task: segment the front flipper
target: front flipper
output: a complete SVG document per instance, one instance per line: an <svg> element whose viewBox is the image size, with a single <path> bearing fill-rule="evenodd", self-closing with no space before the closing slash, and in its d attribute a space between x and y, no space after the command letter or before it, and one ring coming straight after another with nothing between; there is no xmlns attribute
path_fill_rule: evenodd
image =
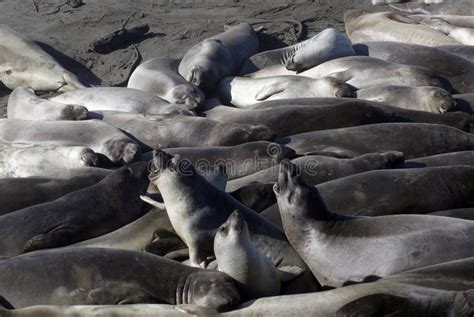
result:
<svg viewBox="0 0 474 317"><path fill-rule="evenodd" d="M56 230L35 236L26 242L23 248L23 253L25 253L37 250L44 249L66 246L76 242L74 239L75 231L71 229L62 229Z"/></svg>
<svg viewBox="0 0 474 317"><path fill-rule="evenodd" d="M260 101L265 100L276 94L280 93L286 90L287 86L287 84L282 82L283 83L278 83L267 85L260 90L255 96L255 100Z"/></svg>
<svg viewBox="0 0 474 317"><path fill-rule="evenodd" d="M276 269L281 282L288 282L295 279L306 271L304 268L297 266L284 266Z"/></svg>
<svg viewBox="0 0 474 317"><path fill-rule="evenodd" d="M373 316L373 317L384 316L408 316L405 314L409 312L414 313L416 312L408 309L408 299L406 298L389 294L373 294L358 299L348 303L342 307L336 312L336 316L341 317L347 317L364 316L368 317Z"/></svg>
<svg viewBox="0 0 474 317"><path fill-rule="evenodd" d="M138 285L130 283L106 282L105 286L93 289L87 294L91 304L100 305L122 305L126 304L149 303L158 303L160 302L147 291Z"/></svg>

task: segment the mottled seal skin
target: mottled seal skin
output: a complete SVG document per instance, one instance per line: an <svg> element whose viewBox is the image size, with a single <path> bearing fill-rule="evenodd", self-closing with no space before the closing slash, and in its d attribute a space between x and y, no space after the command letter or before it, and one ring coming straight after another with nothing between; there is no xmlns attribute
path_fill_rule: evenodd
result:
<svg viewBox="0 0 474 317"><path fill-rule="evenodd" d="M350 159L341 159L324 156L313 155L300 157L290 161L298 167L305 182L311 185L314 185L335 179L371 170L392 168L403 164L404 160L403 153L394 151L383 153L371 153ZM226 191L233 191L248 185L254 182L265 183L277 182L279 166L274 166L269 168L244 177L229 181L226 187Z"/></svg>
<svg viewBox="0 0 474 317"><path fill-rule="evenodd" d="M404 153L406 159L410 159L451 152L474 150L474 135L447 126L419 123L381 123L355 127L309 132L282 138L274 141L295 150L297 154L306 154L310 153L349 158L372 152L399 151Z"/></svg>
<svg viewBox="0 0 474 317"><path fill-rule="evenodd" d="M242 295L248 298L256 298L268 296L280 295L280 280L274 264L256 248L250 238L248 226L242 215L238 211L234 211L224 223L219 228L216 233L214 240L214 251L218 265L219 271L224 272L233 278Z"/></svg>
<svg viewBox="0 0 474 317"><path fill-rule="evenodd" d="M224 146L236 145L248 142L273 139L274 136L270 129L260 124L235 124L216 121L205 118L174 115L147 115L104 111L99 113L100 116L103 121L134 136L143 145L153 149L179 147L191 147Z"/></svg>
<svg viewBox="0 0 474 317"><path fill-rule="evenodd" d="M227 77L221 80L217 88L217 93L221 101L225 104L231 104L237 107L244 107L267 100L288 99L319 97L352 97L352 89L342 81L331 77L325 77L317 79L301 76L273 76L275 77L259 78L233 77Z"/></svg>
<svg viewBox="0 0 474 317"><path fill-rule="evenodd" d="M277 164L283 159L291 159L296 157L295 152L291 149L272 142L262 141L256 141L233 146L192 147L165 148L166 152L173 155L179 155L181 159L188 160L199 170L208 170L216 167L221 164L225 165L225 170L229 180L239 178L273 166ZM152 152L148 152L143 155L143 160L152 160Z"/></svg>
<svg viewBox="0 0 474 317"><path fill-rule="evenodd" d="M441 88L429 86L421 87L400 86L392 85L387 86L381 86L373 87L356 91L355 94L357 98L361 99L377 101L398 107L415 110L425 111L433 113L442 113L453 110L456 106L456 102L449 92Z"/></svg>
<svg viewBox="0 0 474 317"><path fill-rule="evenodd" d="M470 220L474 220L474 207L470 207L472 208L465 208L451 209L439 211L431 213L428 214L434 216L439 216L456 218Z"/></svg>
<svg viewBox="0 0 474 317"><path fill-rule="evenodd" d="M471 93L474 89L474 65L471 61L439 48L413 44L394 42L378 42L370 42L355 44L353 46L358 55L363 55L382 59L391 62L406 65L418 66L428 69L435 74L442 77L441 79L447 90L450 87L453 93ZM430 56L429 60L426 56Z"/></svg>
<svg viewBox="0 0 474 317"><path fill-rule="evenodd" d="M181 60L172 58L154 58L140 65L134 70L129 79L127 87L152 93L169 102L175 104L185 104L191 109L198 107L205 99L205 95L198 87L191 84L178 74L178 66Z"/></svg>
<svg viewBox="0 0 474 317"><path fill-rule="evenodd" d="M22 253L36 250L63 246L105 234L127 224L139 217L142 213L141 209L142 205L139 195L145 193L148 186L147 173L147 163L139 162L128 167L124 167L112 173L95 185L73 192L53 201L33 206L4 215L0 217L1 237L0 253L4 256L14 256Z"/></svg>
<svg viewBox="0 0 474 317"><path fill-rule="evenodd" d="M406 16L393 12L383 12L369 13L362 10L349 10L344 13L344 20L346 32L353 43L359 42L382 41L392 41L413 44L417 44L429 46L434 46L458 44L455 40L446 35L427 26L419 24Z"/></svg>
<svg viewBox="0 0 474 317"><path fill-rule="evenodd" d="M463 165L470 166L474 166L474 151L461 151L459 152L453 152L435 155L429 156L408 160L401 164L400 163L400 167L405 168L416 168L427 167L450 166Z"/></svg>
<svg viewBox="0 0 474 317"><path fill-rule="evenodd" d="M159 189L166 207L169 218L176 232L189 248L190 265L204 267L206 263L206 258L213 255L213 240L219 226L223 224L234 210L238 210L243 216L249 226L251 239L260 252L266 256L277 266L295 265L305 268L304 264L287 242L283 232L252 210L243 205L223 191L209 184L203 177L196 173L193 166L161 151L155 154L149 178ZM312 278L306 274L293 282L297 283L305 282L294 291L307 291L314 287ZM186 200L179 198L187 196Z"/></svg>
<svg viewBox="0 0 474 317"><path fill-rule="evenodd" d="M2 58L0 62L0 82L10 89L14 89L20 87L29 87L36 91L65 91L85 87L78 79L75 75L65 69L51 56L44 51L38 44L5 25L0 24L0 38L2 38L2 42L0 46L0 54Z"/></svg>
<svg viewBox="0 0 474 317"><path fill-rule="evenodd" d="M356 215L375 216L395 214L419 214L432 212L447 209L474 207L474 200L471 194L474 188L473 178L474 174L474 167L468 166L448 166L444 167L437 167L370 171L334 180L316 185L327 207L334 212ZM380 184L384 184L383 188Z"/></svg>
<svg viewBox="0 0 474 317"><path fill-rule="evenodd" d="M340 287L350 282L362 282L372 277L383 277L409 270L445 262L474 256L474 251L469 245L474 236L474 223L470 221L422 215L395 215L379 217L353 217L335 213L328 210L317 188L306 185L299 175L297 168L289 162L281 164L278 180L274 187L285 233L291 244L302 258L323 286ZM357 250L358 261L354 262L354 257L349 250Z"/></svg>
<svg viewBox="0 0 474 317"><path fill-rule="evenodd" d="M161 114L178 114L194 116L194 113L189 106L181 104L171 104L157 96L151 93L135 89L120 87L94 87L90 88L78 89L51 98L48 100L60 103L81 105L85 107L90 111L100 111L104 110L113 111L118 111L131 113L152 114L150 115Z"/></svg>
<svg viewBox="0 0 474 317"><path fill-rule="evenodd" d="M433 72L428 69L422 67L406 65L377 58L364 56L351 56L329 61L318 66L301 73L299 75L314 78L320 78L326 76L330 76L341 80L358 89L370 88L376 86L398 85L418 87L425 86L432 86L444 88L443 83L437 78Z"/></svg>
<svg viewBox="0 0 474 317"><path fill-rule="evenodd" d="M351 98L310 98L312 99L276 100L254 105L249 109L240 109L224 106L218 106L205 112L206 118L223 122L238 124L262 124L268 127L275 134L276 138L280 138L301 133L322 130L389 122L414 122L438 124L452 126L469 132L472 119L467 113L456 113L436 114L394 107L382 103Z"/></svg>
<svg viewBox="0 0 474 317"><path fill-rule="evenodd" d="M444 3L440 4L433 5L421 3L412 3L394 4L390 5L390 7L402 12L414 14L437 15L465 15L470 16L474 15L474 8L470 0L445 0Z"/></svg>
<svg viewBox="0 0 474 317"><path fill-rule="evenodd" d="M46 144L69 146L83 146L91 148L94 152L102 154L113 163L129 163L133 161L140 155L141 151L138 145L129 137L119 130L99 120L67 121L38 121L7 119L0 119L0 141L6 143L23 143Z"/></svg>
<svg viewBox="0 0 474 317"><path fill-rule="evenodd" d="M190 48L184 56L179 65L178 71L181 76L190 83L203 89L209 91L213 89L220 79L229 76L236 75L239 71L242 64L246 59L256 54L258 51L259 44L257 36L253 28L248 23L243 23L231 27L225 32L204 40Z"/></svg>
<svg viewBox="0 0 474 317"><path fill-rule="evenodd" d="M287 69L300 72L304 70L318 65L326 61L347 56L355 55L350 42L346 37L333 28L327 28L306 41L301 42L294 45L278 49L266 51L256 54L247 59L242 66L240 72L241 76L274 65L284 65Z"/></svg>
<svg viewBox="0 0 474 317"><path fill-rule="evenodd" d="M47 305L69 305L78 304L101 305L142 303L195 304L221 310L230 309L239 302L240 296L231 278L221 272L203 270L186 266L177 262L141 252L98 248L70 248L68 249L45 250L2 261L0 265L1 277L4 282L0 289L5 298L16 308L42 304ZM20 272L28 272L21 281L14 282L13 278Z"/></svg>
<svg viewBox="0 0 474 317"><path fill-rule="evenodd" d="M54 200L69 193L95 184L107 176L111 171L106 169L96 168L79 168L81 169L62 170L53 177L0 178L0 191L3 195L0 195L0 215L2 215L31 206Z"/></svg>
<svg viewBox="0 0 474 317"><path fill-rule="evenodd" d="M31 88L19 87L13 90L9 96L7 108L7 117L11 119L36 120L52 121L59 120L83 120L87 118L88 113L88 109L79 105L57 103L38 97Z"/></svg>
<svg viewBox="0 0 474 317"><path fill-rule="evenodd" d="M28 177L32 176L53 177L57 177L58 170L86 167L95 167L99 166L99 156L89 148L80 146L65 146L43 145L11 144L1 144L0 147L2 155L0 158L0 177Z"/></svg>

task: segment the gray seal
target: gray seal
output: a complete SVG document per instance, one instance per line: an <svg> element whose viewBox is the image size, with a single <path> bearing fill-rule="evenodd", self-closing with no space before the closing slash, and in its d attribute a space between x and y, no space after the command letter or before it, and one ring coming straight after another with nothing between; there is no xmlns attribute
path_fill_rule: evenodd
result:
<svg viewBox="0 0 474 317"><path fill-rule="evenodd" d="M390 7L395 9L401 12L414 14L435 15L459 15L474 16L474 8L470 0L444 0L443 3L433 5L422 3L413 3L391 4Z"/></svg>
<svg viewBox="0 0 474 317"><path fill-rule="evenodd" d="M278 49L266 51L253 55L244 62L240 71L241 76L270 66L277 65L284 65L287 69L300 72L332 59L355 55L350 42L346 37L333 28L327 28L308 39L302 42L286 47Z"/></svg>
<svg viewBox="0 0 474 317"><path fill-rule="evenodd" d="M171 104L157 96L151 93L135 89L120 87L93 87L91 88L78 89L74 91L67 92L49 99L51 101L66 104L73 104L85 106L89 111L101 111L103 110L156 115L161 114L168 114L172 113L186 115L195 115L189 106L182 104Z"/></svg>
<svg viewBox="0 0 474 317"><path fill-rule="evenodd" d="M197 87L184 80L178 72L178 66L181 60L173 58L154 58L138 66L131 75L128 82L127 87L152 93L172 104L184 104L193 109L200 105L205 99L204 93Z"/></svg>
<svg viewBox="0 0 474 317"><path fill-rule="evenodd" d="M145 303L194 304L221 310L230 309L239 302L240 297L232 279L224 273L194 268L169 260L142 252L97 248L72 248L66 249L47 250L24 255L0 262L0 276L4 282L0 287L0 292L14 307L19 308L36 305L101 305ZM21 272L29 272L19 281L13 281Z"/></svg>
<svg viewBox="0 0 474 317"><path fill-rule="evenodd" d="M461 151L457 152L452 152L446 153L423 157L408 160L402 163L400 167L407 168L435 167L442 166L454 166L459 165L474 166L474 151Z"/></svg>
<svg viewBox="0 0 474 317"><path fill-rule="evenodd" d="M7 108L7 117L12 119L35 120L53 121L58 120L83 120L87 118L88 113L88 109L79 105L57 103L43 99L37 96L31 88L18 87L13 90L9 96Z"/></svg>
<svg viewBox="0 0 474 317"><path fill-rule="evenodd" d="M4 256L14 256L23 253L41 249L58 247L67 245L107 233L129 223L141 215L142 202L139 196L145 192L148 186L147 173L147 163L139 162L128 167L124 167L112 173L96 184L61 197L53 201L33 206L0 216L1 237L0 254Z"/></svg>
<svg viewBox="0 0 474 317"><path fill-rule="evenodd" d="M176 232L189 248L190 265L203 267L207 265L208 257L213 255L213 241L217 230L228 218L233 211L237 210L242 214L250 229L250 236L256 247L260 252L270 259L272 263L278 267L292 265L307 268L287 242L283 232L252 210L242 204L223 191L209 184L203 177L196 173L193 166L161 151L155 154L149 178L159 189L166 207L169 218ZM294 290L298 292L312 290L315 286L311 277L304 273L301 277L291 282L303 284ZM178 197L188 197L184 201ZM150 199L146 199L150 203L154 204Z"/></svg>
<svg viewBox="0 0 474 317"><path fill-rule="evenodd" d="M322 285L339 287L351 282L361 282L374 277L383 277L409 270L445 262L474 256L474 250L469 246L474 236L474 223L471 221L423 215L396 215L381 217L355 217L334 213L327 208L316 187L307 186L299 176L295 166L288 162L281 165L278 181L274 187L285 233L291 244L302 258ZM354 261L354 254L348 250L357 250L357 261Z"/></svg>
<svg viewBox="0 0 474 317"><path fill-rule="evenodd" d="M179 64L178 71L180 75L190 83L208 91L213 89L220 79L229 76L236 75L239 71L242 64L246 59L254 55L258 52L259 42L256 34L253 28L247 23L242 23L231 27L223 33L217 35L207 39L195 45L188 50Z"/></svg>
<svg viewBox="0 0 474 317"><path fill-rule="evenodd" d="M450 23L441 17L428 17L430 18L423 19L420 23L428 26L447 35L463 45L474 45L474 31L472 26L468 27L461 27Z"/></svg>
<svg viewBox="0 0 474 317"><path fill-rule="evenodd" d="M14 89L20 87L29 87L36 91L65 91L85 87L74 74L63 68L53 57L48 54L35 42L5 25L0 24L0 37L2 40L0 47L0 51L2 56L2 62L0 65L0 82L10 89Z"/></svg>
<svg viewBox="0 0 474 317"><path fill-rule="evenodd" d="M474 150L474 136L455 128L446 126L422 123L383 123L362 126L309 132L278 139L276 142L291 148L295 150L297 154L306 154L310 153L349 158L372 152L381 152L389 150L403 152L406 158L410 159L450 152Z"/></svg>
<svg viewBox="0 0 474 317"><path fill-rule="evenodd" d="M130 163L140 156L141 150L139 146L128 136L119 130L99 120L67 121L38 121L7 119L0 119L0 141L6 143L18 143L47 144L69 146L83 146L91 148L96 153L102 154L113 163Z"/></svg>

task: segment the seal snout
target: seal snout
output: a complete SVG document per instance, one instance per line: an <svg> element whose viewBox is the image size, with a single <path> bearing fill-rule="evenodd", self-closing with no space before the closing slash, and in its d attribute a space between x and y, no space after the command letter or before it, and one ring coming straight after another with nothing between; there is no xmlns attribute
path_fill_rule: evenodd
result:
<svg viewBox="0 0 474 317"><path fill-rule="evenodd" d="M98 167L99 165L100 159L99 161L99 156L91 150L90 149L81 154L81 159L82 163L84 166L93 167Z"/></svg>
<svg viewBox="0 0 474 317"><path fill-rule="evenodd" d="M245 224L245 221L243 215L237 210L236 210L232 212L227 221L229 225L229 228L237 232L241 232L242 231Z"/></svg>
<svg viewBox="0 0 474 317"><path fill-rule="evenodd" d="M160 172L170 166L173 160L174 156L170 154L160 150L154 150L153 153L153 158L151 162L150 161L149 171L151 174L156 176Z"/></svg>

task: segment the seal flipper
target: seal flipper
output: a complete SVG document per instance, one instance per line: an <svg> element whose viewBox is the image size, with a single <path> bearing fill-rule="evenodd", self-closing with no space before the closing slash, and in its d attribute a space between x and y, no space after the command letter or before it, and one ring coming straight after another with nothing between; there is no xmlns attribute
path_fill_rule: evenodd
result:
<svg viewBox="0 0 474 317"><path fill-rule="evenodd" d="M389 294L374 294L372 295L364 296L345 305L336 312L336 317L354 317L358 316L375 317L391 315L389 316L408 316L404 313L412 312L407 310L408 299L406 298Z"/></svg>
<svg viewBox="0 0 474 317"><path fill-rule="evenodd" d="M73 237L74 231L70 229L59 229L46 233L34 236L26 242L23 248L23 253L25 253L37 250L44 249L66 246L75 242L72 237Z"/></svg>
<svg viewBox="0 0 474 317"><path fill-rule="evenodd" d="M15 309L11 303L2 296L0 296L0 311L2 307L3 308L7 310L11 310Z"/></svg>
<svg viewBox="0 0 474 317"><path fill-rule="evenodd" d="M93 289L89 291L88 296L92 303L98 305L107 305L114 304L123 305L127 304L150 303L160 303L159 301L144 289L137 285L130 283L107 282L105 286Z"/></svg>
<svg viewBox="0 0 474 317"><path fill-rule="evenodd" d="M303 268L298 266L282 266L284 267L277 268L277 273L279 277L281 282L288 282L296 278L302 274L307 271Z"/></svg>
<svg viewBox="0 0 474 317"><path fill-rule="evenodd" d="M160 210L166 211L166 207L165 207L164 203L161 203L154 200L151 197L143 195L140 195L140 199L149 204L155 207Z"/></svg>
<svg viewBox="0 0 474 317"><path fill-rule="evenodd" d="M268 85L264 87L254 96L257 101L261 101L269 98L274 95L282 92L286 90L286 83L277 83L279 84L274 84Z"/></svg>
<svg viewBox="0 0 474 317"><path fill-rule="evenodd" d="M181 312L195 316L218 316L219 312L211 308L197 305L193 304L182 304L174 306L174 309L180 312Z"/></svg>

